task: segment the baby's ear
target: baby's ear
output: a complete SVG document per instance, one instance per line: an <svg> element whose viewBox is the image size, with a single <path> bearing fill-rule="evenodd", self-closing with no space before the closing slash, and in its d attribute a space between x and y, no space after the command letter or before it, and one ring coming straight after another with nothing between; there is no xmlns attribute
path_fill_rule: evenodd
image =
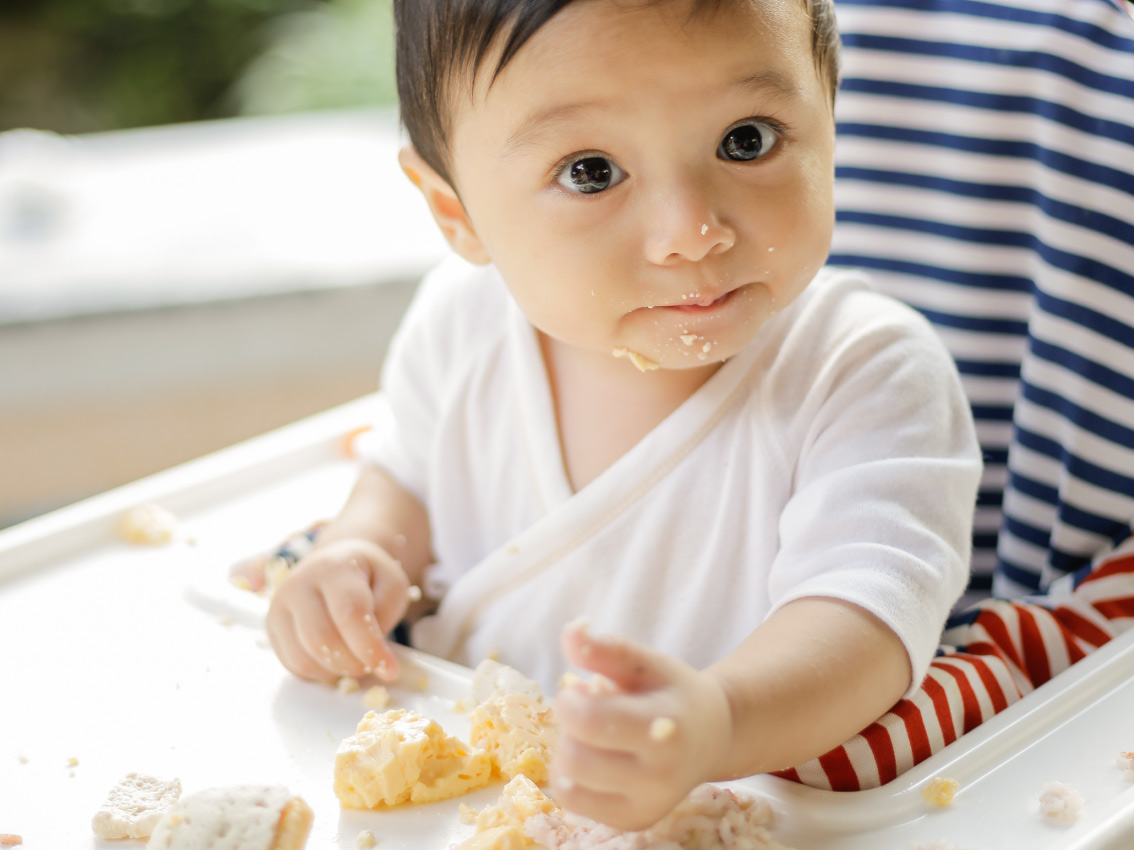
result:
<svg viewBox="0 0 1134 850"><path fill-rule="evenodd" d="M452 186L433 169L416 151L412 146L403 146L399 152L399 162L404 172L422 193L437 224L453 249L468 262L483 265L492 261L476 233L463 205Z"/></svg>

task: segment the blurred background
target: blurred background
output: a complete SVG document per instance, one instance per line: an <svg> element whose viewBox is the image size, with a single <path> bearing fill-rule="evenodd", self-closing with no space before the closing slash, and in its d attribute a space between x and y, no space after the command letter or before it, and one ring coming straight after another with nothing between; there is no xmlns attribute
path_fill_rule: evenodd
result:
<svg viewBox="0 0 1134 850"><path fill-rule="evenodd" d="M421 200L395 164L400 137L394 104L392 18L389 0L4 0L0 5L0 528L239 441L375 390L383 352L420 275L442 255L443 246Z"/></svg>

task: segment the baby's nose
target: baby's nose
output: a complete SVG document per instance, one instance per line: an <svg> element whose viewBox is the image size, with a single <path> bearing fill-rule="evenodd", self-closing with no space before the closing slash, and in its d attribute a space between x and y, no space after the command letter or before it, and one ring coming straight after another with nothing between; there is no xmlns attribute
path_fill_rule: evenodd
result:
<svg viewBox="0 0 1134 850"><path fill-rule="evenodd" d="M736 240L736 233L697 193L686 193L685 197L670 197L663 205L647 237L646 256L650 262L660 265L673 265L682 262L695 262L713 254L721 253L732 248Z"/></svg>

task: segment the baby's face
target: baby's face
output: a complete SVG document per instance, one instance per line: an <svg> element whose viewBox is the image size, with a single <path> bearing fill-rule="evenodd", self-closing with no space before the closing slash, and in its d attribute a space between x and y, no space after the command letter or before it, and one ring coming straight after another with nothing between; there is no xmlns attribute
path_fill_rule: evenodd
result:
<svg viewBox="0 0 1134 850"><path fill-rule="evenodd" d="M736 353L750 341L771 312L784 308L801 292L826 259L831 235L834 125L829 102L812 58L810 26L799 0L754 0L690 19L688 2L652 3L579 0L548 21L489 86L494 55L482 67L472 96L457 95L450 148L454 181L476 233L529 320L553 341L608 356L614 348L628 348L667 369L706 368Z"/></svg>

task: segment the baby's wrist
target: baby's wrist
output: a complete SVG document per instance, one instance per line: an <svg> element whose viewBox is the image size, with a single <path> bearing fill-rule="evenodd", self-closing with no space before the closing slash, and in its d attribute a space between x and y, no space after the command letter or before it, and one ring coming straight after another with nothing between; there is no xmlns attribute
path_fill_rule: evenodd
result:
<svg viewBox="0 0 1134 850"><path fill-rule="evenodd" d="M698 716L693 721L702 725L703 733L701 737L705 761L700 782L726 779L732 759L731 752L734 736L733 708L725 683L712 669L698 672Z"/></svg>

